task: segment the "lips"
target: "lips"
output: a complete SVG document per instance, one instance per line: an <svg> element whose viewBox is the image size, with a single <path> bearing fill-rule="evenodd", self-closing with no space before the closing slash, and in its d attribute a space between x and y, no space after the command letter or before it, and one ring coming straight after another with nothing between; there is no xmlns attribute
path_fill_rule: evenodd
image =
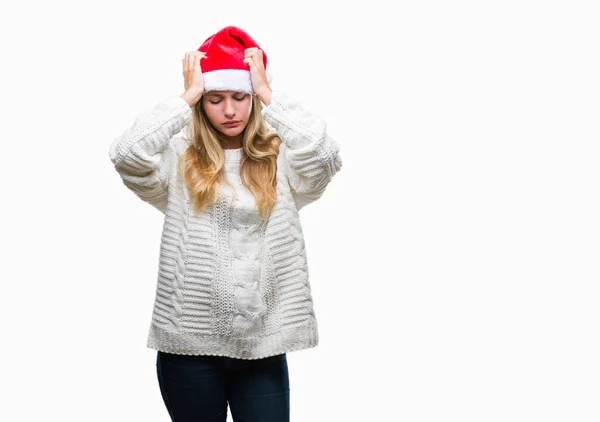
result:
<svg viewBox="0 0 600 422"><path fill-rule="evenodd" d="M242 122L238 121L233 121L235 122L228 122L224 123L224 126L229 127L234 127L240 124Z"/></svg>

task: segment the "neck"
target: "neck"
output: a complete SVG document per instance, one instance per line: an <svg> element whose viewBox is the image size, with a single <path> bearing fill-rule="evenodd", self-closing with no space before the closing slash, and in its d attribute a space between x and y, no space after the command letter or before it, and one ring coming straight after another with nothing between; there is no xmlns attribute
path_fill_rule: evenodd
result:
<svg viewBox="0 0 600 422"><path fill-rule="evenodd" d="M221 134L219 138L221 138L219 140L223 149L237 149L242 147L243 135L243 131L242 133L236 136L232 137L228 137Z"/></svg>

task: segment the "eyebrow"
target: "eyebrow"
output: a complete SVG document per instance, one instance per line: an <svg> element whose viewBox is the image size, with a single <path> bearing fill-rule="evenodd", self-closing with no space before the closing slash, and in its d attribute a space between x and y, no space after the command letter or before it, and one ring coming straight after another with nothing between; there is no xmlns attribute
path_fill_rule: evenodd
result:
<svg viewBox="0 0 600 422"><path fill-rule="evenodd" d="M219 97L219 98L223 98L223 96L222 94L214 93L209 93L208 96ZM239 94L246 95L246 93L241 92L237 92L231 95L237 95Z"/></svg>

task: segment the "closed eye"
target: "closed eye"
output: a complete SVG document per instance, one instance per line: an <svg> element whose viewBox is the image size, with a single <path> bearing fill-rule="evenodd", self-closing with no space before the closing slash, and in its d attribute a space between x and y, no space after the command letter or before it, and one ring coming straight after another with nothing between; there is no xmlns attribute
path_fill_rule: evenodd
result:
<svg viewBox="0 0 600 422"><path fill-rule="evenodd" d="M244 100L245 96L240 98L235 98L234 96L234 99L239 102L240 102ZM222 101L220 100L218 101L208 101L212 104L218 104Z"/></svg>

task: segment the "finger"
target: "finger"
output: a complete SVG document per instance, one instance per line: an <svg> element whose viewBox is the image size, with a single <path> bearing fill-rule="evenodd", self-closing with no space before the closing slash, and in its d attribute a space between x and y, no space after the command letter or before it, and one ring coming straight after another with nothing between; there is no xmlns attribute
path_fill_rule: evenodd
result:
<svg viewBox="0 0 600 422"><path fill-rule="evenodd" d="M245 58L244 61L245 62L250 65L256 65L255 58L254 56L249 56Z"/></svg>
<svg viewBox="0 0 600 422"><path fill-rule="evenodd" d="M257 54L253 53L250 53L246 55L246 58L250 58L255 59L258 61L261 61L262 59L262 55Z"/></svg>

